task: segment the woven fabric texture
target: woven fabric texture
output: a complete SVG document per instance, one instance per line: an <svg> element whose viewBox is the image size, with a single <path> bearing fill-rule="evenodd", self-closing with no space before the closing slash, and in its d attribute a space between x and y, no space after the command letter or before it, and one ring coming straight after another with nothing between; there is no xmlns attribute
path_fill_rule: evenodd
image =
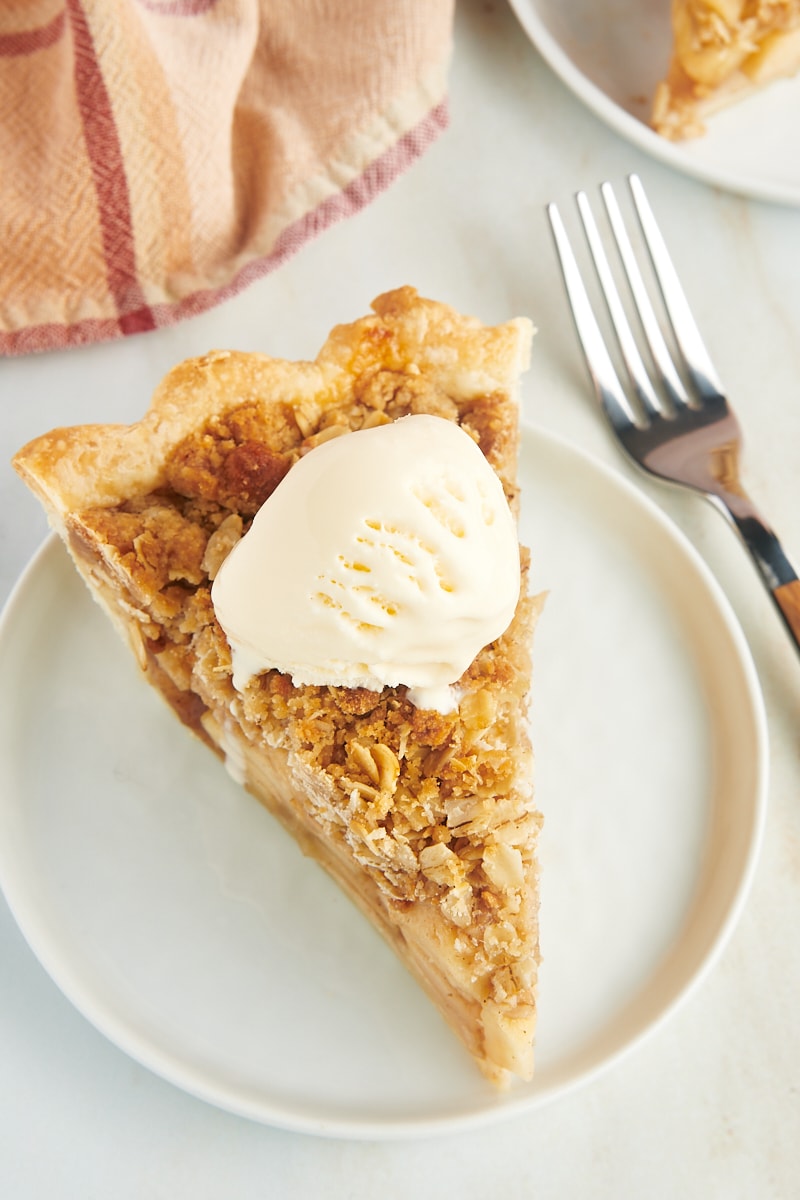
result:
<svg viewBox="0 0 800 1200"><path fill-rule="evenodd" d="M113 338L157 328L207 309L278 266L312 236L363 207L426 149L447 124L446 82L452 41L453 0L116 0L5 0L0 6L0 354L22 354Z"/></svg>

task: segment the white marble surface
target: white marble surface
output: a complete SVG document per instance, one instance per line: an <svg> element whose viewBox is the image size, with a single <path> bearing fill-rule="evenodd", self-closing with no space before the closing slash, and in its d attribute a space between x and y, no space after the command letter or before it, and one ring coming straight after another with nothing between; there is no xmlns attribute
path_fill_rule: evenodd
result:
<svg viewBox="0 0 800 1200"><path fill-rule="evenodd" d="M636 478L695 544L721 582L750 642L766 699L771 741L770 804L762 853L749 903L729 946L703 987L650 1041L588 1086L524 1117L461 1136L398 1143L329 1141L276 1131L229 1115L184 1094L127 1058L82 1019L41 969L0 900L0 1190L16 1200L38 1197L313 1197L434 1196L776 1198L796 1196L800 1187L800 949L800 664L745 556L720 518L701 502ZM601 125L548 71L500 0L462 0L451 80L452 127L423 160L361 215L325 233L286 266L226 305L173 329L106 346L1 363L3 460L29 438L57 424L136 419L156 381L177 359L217 346L264 348L288 357L313 355L331 323L360 315L379 291L405 282L490 321L528 313L540 329L524 399L526 416L629 474L591 404L544 217L544 203L636 169L644 177L703 329L746 431L745 480L797 559L800 548L800 211L748 201L716 191L652 161ZM0 596L4 598L46 531L37 506L7 465L0 470Z"/></svg>

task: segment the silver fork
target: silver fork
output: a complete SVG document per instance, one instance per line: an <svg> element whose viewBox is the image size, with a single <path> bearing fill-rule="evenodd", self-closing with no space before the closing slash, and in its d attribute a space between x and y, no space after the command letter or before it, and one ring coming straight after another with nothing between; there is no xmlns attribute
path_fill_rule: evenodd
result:
<svg viewBox="0 0 800 1200"><path fill-rule="evenodd" d="M637 465L660 479L696 490L710 501L737 529L796 646L800 649L800 580L779 540L745 492L739 478L740 429L699 332L639 177L633 174L628 179L636 213L666 315L664 335L611 185L605 182L600 189L612 235L654 369L648 371L629 322L586 194L580 191L575 200L630 384L632 404L613 364L557 206L546 206L576 327L598 399L622 447ZM668 340L674 344L677 353L670 352Z"/></svg>

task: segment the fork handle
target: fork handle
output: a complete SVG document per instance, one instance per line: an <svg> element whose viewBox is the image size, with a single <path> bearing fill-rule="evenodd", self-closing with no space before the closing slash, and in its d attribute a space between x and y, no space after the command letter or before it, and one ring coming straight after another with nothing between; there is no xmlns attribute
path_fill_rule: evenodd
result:
<svg viewBox="0 0 800 1200"><path fill-rule="evenodd" d="M800 580L796 579L778 586L772 591L773 597L789 629L800 647Z"/></svg>
<svg viewBox="0 0 800 1200"><path fill-rule="evenodd" d="M716 497L722 502L723 510L732 521L744 541L796 647L800 650L800 580L795 569L789 560L777 536L756 511L748 497L743 492L736 496Z"/></svg>

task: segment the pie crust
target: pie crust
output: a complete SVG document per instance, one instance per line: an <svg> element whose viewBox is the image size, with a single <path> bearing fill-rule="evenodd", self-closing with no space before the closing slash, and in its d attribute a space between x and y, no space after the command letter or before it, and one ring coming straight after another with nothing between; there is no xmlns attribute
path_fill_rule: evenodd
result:
<svg viewBox="0 0 800 1200"><path fill-rule="evenodd" d="M527 595L528 552L521 550L523 586L515 617L503 636L480 652L459 683L459 711L447 715L414 707L402 686L383 691L298 685L272 669L235 692L228 644L214 616L209 587L222 560L294 461L328 438L421 411L456 421L476 440L501 480L513 511L517 512L518 380L528 361L531 327L524 319L491 328L403 287L376 299L372 315L333 330L315 362L289 363L262 355L219 351L180 364L167 375L140 423L58 429L30 443L15 456L14 467L40 499L92 592L131 647L144 673L186 725L224 759L233 775L285 824L306 852L319 861L388 939L494 1083L532 1077L538 959L537 835L542 821L532 799L532 760L527 725L531 633L542 599Z"/></svg>
<svg viewBox="0 0 800 1200"><path fill-rule="evenodd" d="M800 0L671 0L673 47L667 75L655 91L652 112L652 125L657 132L673 141L704 134L706 119L721 109L780 79L793 75L800 69Z"/></svg>

